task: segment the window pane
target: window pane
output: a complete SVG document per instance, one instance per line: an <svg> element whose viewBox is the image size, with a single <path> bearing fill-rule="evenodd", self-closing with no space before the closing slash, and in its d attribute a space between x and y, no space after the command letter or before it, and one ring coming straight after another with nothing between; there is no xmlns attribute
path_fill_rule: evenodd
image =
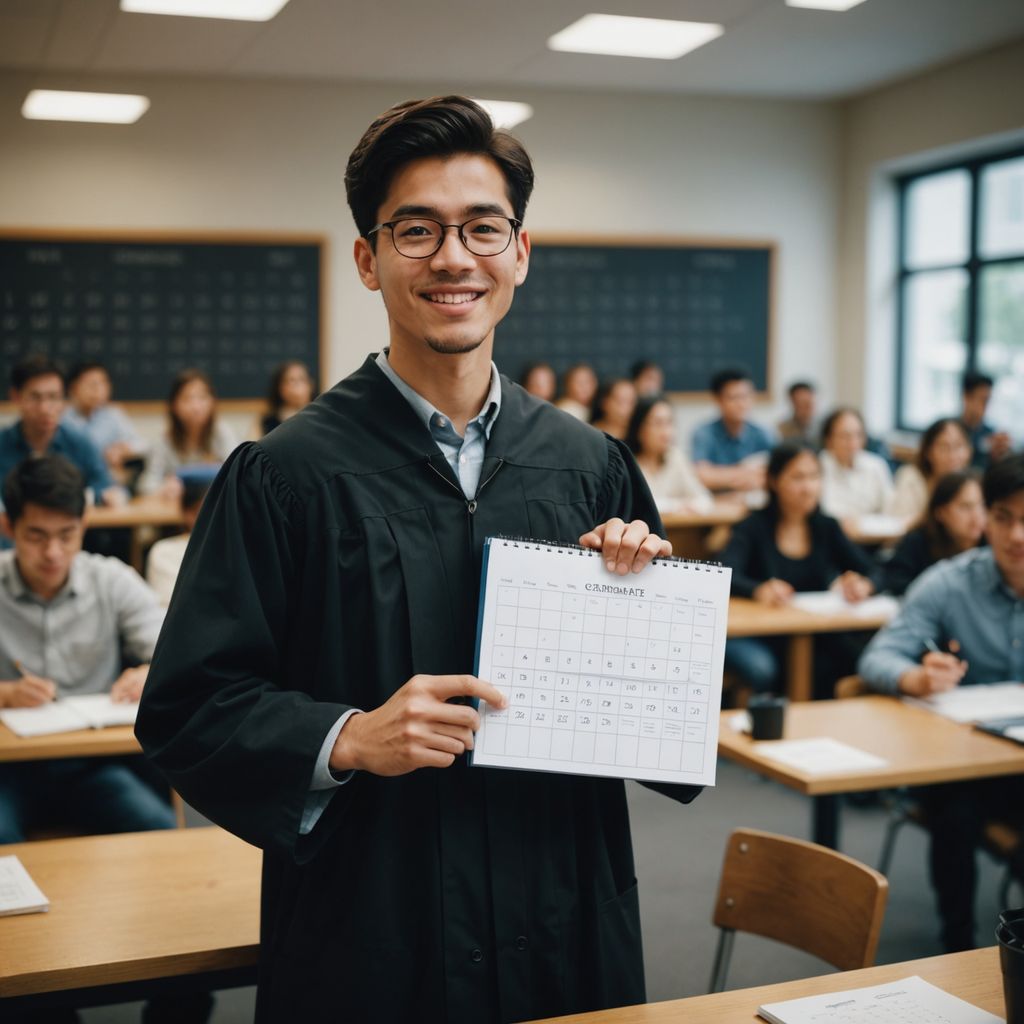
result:
<svg viewBox="0 0 1024 1024"><path fill-rule="evenodd" d="M979 249L982 257L987 258L1019 254L1024 254L1024 156L990 165L982 171L980 181L980 215L981 219Z"/></svg>
<svg viewBox="0 0 1024 1024"><path fill-rule="evenodd" d="M966 170L958 169L921 178L909 185L906 195L906 264L909 269L932 267L967 262L969 243L970 176Z"/></svg>
<svg viewBox="0 0 1024 1024"><path fill-rule="evenodd" d="M989 418L993 424L1019 435L1024 417L1024 261L983 268L981 274L978 368L998 379L989 410Z"/></svg>
<svg viewBox="0 0 1024 1024"><path fill-rule="evenodd" d="M913 275L906 280L904 298L905 319L902 394L902 427L922 428L941 415L948 415L958 409L960 380L965 364L965 324L967 273L962 270L946 270Z"/></svg>

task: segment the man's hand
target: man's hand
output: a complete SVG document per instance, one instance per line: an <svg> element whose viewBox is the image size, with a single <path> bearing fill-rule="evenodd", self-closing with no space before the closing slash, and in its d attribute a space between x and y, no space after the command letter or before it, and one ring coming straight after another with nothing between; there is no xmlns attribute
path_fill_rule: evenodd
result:
<svg viewBox="0 0 1024 1024"><path fill-rule="evenodd" d="M850 603L857 603L871 596L874 592L874 584L867 578L853 571L846 571L833 582L832 587L838 590L846 601Z"/></svg>
<svg viewBox="0 0 1024 1024"><path fill-rule="evenodd" d="M57 692L56 684L51 680L28 673L23 673L22 679L0 683L0 707L32 707L42 705L55 699Z"/></svg>
<svg viewBox="0 0 1024 1024"><path fill-rule="evenodd" d="M789 603L794 593L794 588L786 581L776 578L771 578L754 589L752 596L755 601L776 607L780 607Z"/></svg>
<svg viewBox="0 0 1024 1024"><path fill-rule="evenodd" d="M585 547L602 551L607 569L620 575L639 572L656 557L666 557L672 555L672 547L670 542L651 533L646 523L641 520L635 520L628 524L617 518L613 518L580 537L579 544Z"/></svg>
<svg viewBox="0 0 1024 1024"><path fill-rule="evenodd" d="M505 695L494 686L471 675L416 675L395 692L385 704L373 711L353 715L342 728L329 759L330 768L336 772L359 769L383 776L402 775L423 767L447 768L467 750L473 749L474 733L480 726L479 712L469 705L447 702L453 697L476 697L499 709L508 705Z"/></svg>
<svg viewBox="0 0 1024 1024"><path fill-rule="evenodd" d="M126 669L114 683L110 692L111 697L114 702L136 703L140 700L143 689L148 674L149 664Z"/></svg>
<svg viewBox="0 0 1024 1024"><path fill-rule="evenodd" d="M929 652L924 655L921 665L905 671L899 680L899 690L912 696L923 697L931 694L951 690L959 684L968 669L968 663L949 653L941 652Z"/></svg>
<svg viewBox="0 0 1024 1024"><path fill-rule="evenodd" d="M989 454L992 461L998 461L1012 453L1012 439L1008 433L1004 431L999 431L989 436Z"/></svg>

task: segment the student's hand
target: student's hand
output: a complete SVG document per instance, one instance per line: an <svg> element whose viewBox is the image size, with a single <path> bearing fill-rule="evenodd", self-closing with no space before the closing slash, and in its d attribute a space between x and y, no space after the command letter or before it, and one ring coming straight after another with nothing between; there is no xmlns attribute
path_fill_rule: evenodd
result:
<svg viewBox="0 0 1024 1024"><path fill-rule="evenodd" d="M121 486L115 485L105 489L102 493L102 500L104 505L111 507L121 507L127 504L129 497L128 492Z"/></svg>
<svg viewBox="0 0 1024 1024"><path fill-rule="evenodd" d="M785 605L789 603L794 593L794 588L786 581L776 578L771 578L754 589L752 596L755 601L777 607Z"/></svg>
<svg viewBox="0 0 1024 1024"><path fill-rule="evenodd" d="M157 492L160 497L169 500L180 500L184 487L180 478L174 475L165 478Z"/></svg>
<svg viewBox="0 0 1024 1024"><path fill-rule="evenodd" d="M940 652L928 652L924 656L920 665L904 672L899 681L899 689L908 695L922 697L935 693L951 690L959 684L968 669L968 663L950 653Z"/></svg>
<svg viewBox="0 0 1024 1024"><path fill-rule="evenodd" d="M839 591L844 599L850 603L857 603L871 596L874 592L874 584L867 578L853 571L846 571L833 582L833 587Z"/></svg>
<svg viewBox="0 0 1024 1024"><path fill-rule="evenodd" d="M736 466L736 487L741 490L748 491L765 489L767 485L767 470L765 465L745 465L741 464Z"/></svg>
<svg viewBox="0 0 1024 1024"><path fill-rule="evenodd" d="M1010 454L1012 449L1012 441L1009 434L1004 431L993 433L988 439L989 443L989 454L992 461L998 461Z"/></svg>
<svg viewBox="0 0 1024 1024"><path fill-rule="evenodd" d="M20 679L12 681L0 683L0 706L13 708L38 706L49 702L55 699L57 692L56 684L49 679L26 673Z"/></svg>
<svg viewBox="0 0 1024 1024"><path fill-rule="evenodd" d="M496 708L507 707L507 698L496 687L471 675L416 675L405 684L377 710L352 715L341 729L329 759L330 768L337 772L359 769L383 776L402 775L423 767L446 768L453 764L456 758L473 747L475 731L479 728L480 716L473 706L447 702L453 697L477 697Z"/></svg>
<svg viewBox="0 0 1024 1024"><path fill-rule="evenodd" d="M109 693L114 702L135 703L140 700L149 669L148 664L137 667L126 669L114 683Z"/></svg>
<svg viewBox="0 0 1024 1024"><path fill-rule="evenodd" d="M626 575L631 572L638 573L656 557L666 557L672 555L672 546L670 542L651 533L646 523L641 520L635 520L628 524L618 518L613 518L580 537L578 542L581 546L602 551L607 569L620 575Z"/></svg>

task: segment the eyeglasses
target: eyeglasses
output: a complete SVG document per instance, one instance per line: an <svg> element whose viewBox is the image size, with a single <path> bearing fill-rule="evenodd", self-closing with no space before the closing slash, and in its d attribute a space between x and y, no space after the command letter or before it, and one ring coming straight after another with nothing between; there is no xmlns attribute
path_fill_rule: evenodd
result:
<svg viewBox="0 0 1024 1024"><path fill-rule="evenodd" d="M455 228L462 243L469 252L477 256L486 257L499 255L507 249L513 236L517 235L522 222L516 219L497 215L487 215L473 218L461 224L443 224L433 219L417 218L405 218L379 224L367 232L367 237L385 228L391 230L394 246L401 255L414 259L424 259L433 256L442 246L447 228Z"/></svg>

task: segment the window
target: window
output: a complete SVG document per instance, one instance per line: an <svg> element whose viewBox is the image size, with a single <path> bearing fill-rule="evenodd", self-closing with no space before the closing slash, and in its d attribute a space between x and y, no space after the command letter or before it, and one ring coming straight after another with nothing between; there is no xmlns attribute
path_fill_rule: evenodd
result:
<svg viewBox="0 0 1024 1024"><path fill-rule="evenodd" d="M960 379L966 370L982 371L1000 381L990 411L993 422L1007 426L1024 401L1024 153L1018 151L898 178L900 227L898 313L897 424L904 429L921 429L940 416L955 413L960 407Z"/></svg>

